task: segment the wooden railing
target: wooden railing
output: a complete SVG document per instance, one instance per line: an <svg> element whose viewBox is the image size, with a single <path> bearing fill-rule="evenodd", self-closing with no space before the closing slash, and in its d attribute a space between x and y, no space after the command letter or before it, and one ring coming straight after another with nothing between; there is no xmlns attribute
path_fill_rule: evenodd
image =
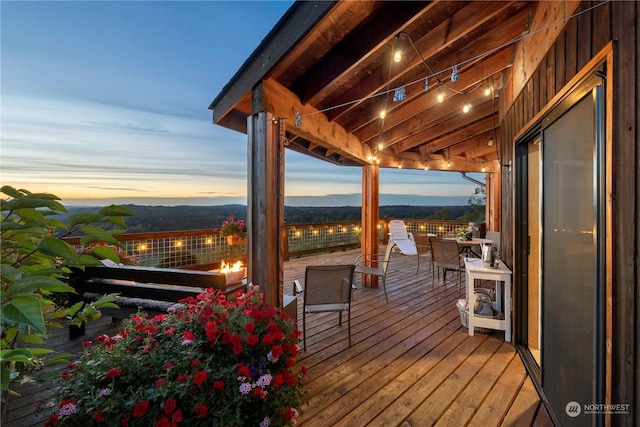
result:
<svg viewBox="0 0 640 427"><path fill-rule="evenodd" d="M209 230L182 230L162 232L125 234L118 236L122 249L131 257L135 257L141 266L182 267L198 269L210 269L219 268L222 259L228 262L246 258L246 244L229 245L225 237L219 235L217 231ZM350 249L360 247L361 225L359 221L344 222L286 225L287 236L285 249L286 259L319 253ZM409 232L427 232L441 236L454 235L456 228L469 226L469 222L440 220L425 220L403 219ZM379 238L382 243L387 241L389 220L383 218L378 225ZM79 238L65 238L69 244L80 246Z"/></svg>

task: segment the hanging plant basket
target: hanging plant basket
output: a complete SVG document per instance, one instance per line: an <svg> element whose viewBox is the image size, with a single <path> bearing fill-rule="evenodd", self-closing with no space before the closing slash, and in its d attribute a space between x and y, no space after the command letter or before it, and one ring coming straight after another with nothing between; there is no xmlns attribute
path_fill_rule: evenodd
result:
<svg viewBox="0 0 640 427"><path fill-rule="evenodd" d="M247 242L247 238L245 237L241 237L235 234L233 235L226 236L227 244L230 245L237 245L246 244Z"/></svg>

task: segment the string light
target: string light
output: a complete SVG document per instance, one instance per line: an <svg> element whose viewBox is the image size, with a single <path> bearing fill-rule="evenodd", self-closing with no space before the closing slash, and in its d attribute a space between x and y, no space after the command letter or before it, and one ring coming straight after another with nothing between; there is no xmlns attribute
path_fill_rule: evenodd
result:
<svg viewBox="0 0 640 427"><path fill-rule="evenodd" d="M441 88L438 88L437 98L437 102L440 103L442 103L444 100L444 94Z"/></svg>
<svg viewBox="0 0 640 427"><path fill-rule="evenodd" d="M398 169L402 169L402 164L399 163L397 166Z"/></svg>
<svg viewBox="0 0 640 427"><path fill-rule="evenodd" d="M491 94L491 90L487 81L484 92L485 97L486 96L490 96Z"/></svg>
<svg viewBox="0 0 640 427"><path fill-rule="evenodd" d="M571 19L588 12L610 2L604 1L602 2L556 21L534 31L524 34L495 47L482 52L470 58L466 59L451 67L443 69L437 73L430 69L422 57L423 62L427 67L430 73L427 77L433 77L437 79L438 84L446 84L437 77L437 74L446 72L450 68L452 71L451 80L455 82L458 78L458 66L462 66L488 56L506 47L545 31L559 24L563 24ZM325 112L344 107L386 94L390 91L388 87L386 91L377 93L364 97L345 102L316 111L305 114L307 116ZM402 60L402 50L404 42L400 36L403 32L408 37L407 33L403 31L396 36L396 46L393 52L393 59L396 63ZM294 112L295 118L295 125L299 127L302 123L300 112ZM422 81L425 77L419 79L405 84L405 86L412 85ZM444 95L439 94L437 99L439 103L444 102ZM399 52L399 61L396 61L396 52ZM461 94L463 93L450 88L453 91ZM416 52L421 56L419 51ZM412 44L414 43L409 39Z"/></svg>
<svg viewBox="0 0 640 427"><path fill-rule="evenodd" d="M387 118L386 117L386 110L383 109L380 113L379 115L381 119Z"/></svg>
<svg viewBox="0 0 640 427"><path fill-rule="evenodd" d="M428 165L424 167L424 170L426 171L430 170L429 169Z"/></svg>
<svg viewBox="0 0 640 427"><path fill-rule="evenodd" d="M450 168L451 167L451 163L450 160L447 160L447 167Z"/></svg>
<svg viewBox="0 0 640 427"><path fill-rule="evenodd" d="M381 150L384 148L384 145L381 141L378 145L378 149Z"/></svg>
<svg viewBox="0 0 640 427"><path fill-rule="evenodd" d="M493 136L490 136L488 142L488 146L492 146L494 145L494 141Z"/></svg>
<svg viewBox="0 0 640 427"><path fill-rule="evenodd" d="M483 173L487 171L486 170L484 163L483 163L482 167L482 171Z"/></svg>
<svg viewBox="0 0 640 427"><path fill-rule="evenodd" d="M464 102L466 103L463 106L463 113L465 113L465 114L469 112L471 108L471 106L468 102Z"/></svg>

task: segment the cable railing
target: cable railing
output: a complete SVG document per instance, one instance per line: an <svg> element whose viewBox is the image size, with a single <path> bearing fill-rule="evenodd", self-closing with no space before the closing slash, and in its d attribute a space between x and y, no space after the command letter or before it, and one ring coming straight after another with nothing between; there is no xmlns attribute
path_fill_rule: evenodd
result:
<svg viewBox="0 0 640 427"><path fill-rule="evenodd" d="M230 262L247 258L247 244L231 244L215 230L204 230L186 230L145 233L129 233L116 236L121 243L121 250L125 252L129 258L134 258L139 265L153 267L207 269L219 268L221 261ZM362 230L360 221L285 225L286 236L284 252L287 259L360 247ZM409 232L426 232L442 237L454 235L457 228L469 226L468 222L460 221L403 219ZM389 219L382 219L378 225L379 240L383 243L387 242ZM65 238L67 242L79 248L80 238Z"/></svg>

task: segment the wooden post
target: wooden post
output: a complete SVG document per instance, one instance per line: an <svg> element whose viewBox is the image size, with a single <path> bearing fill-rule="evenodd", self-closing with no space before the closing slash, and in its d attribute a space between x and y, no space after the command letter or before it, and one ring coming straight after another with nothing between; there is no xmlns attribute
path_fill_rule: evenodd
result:
<svg viewBox="0 0 640 427"><path fill-rule="evenodd" d="M500 173L486 173L486 212L485 214L486 230L491 231L500 231L501 218L500 211L501 202L500 183Z"/></svg>
<svg viewBox="0 0 640 427"><path fill-rule="evenodd" d="M284 225L284 144L281 136L282 122L266 112L257 112L248 118L248 237L248 280L255 285L259 285L265 296L265 301L272 307L282 307L283 267L284 255L282 241ZM259 91L260 87L253 92Z"/></svg>
<svg viewBox="0 0 640 427"><path fill-rule="evenodd" d="M370 165L362 167L362 233L361 250L362 254L377 254L379 250L378 224L379 220L379 167L376 165ZM362 276L362 283L366 286L374 288L378 286L378 276Z"/></svg>

